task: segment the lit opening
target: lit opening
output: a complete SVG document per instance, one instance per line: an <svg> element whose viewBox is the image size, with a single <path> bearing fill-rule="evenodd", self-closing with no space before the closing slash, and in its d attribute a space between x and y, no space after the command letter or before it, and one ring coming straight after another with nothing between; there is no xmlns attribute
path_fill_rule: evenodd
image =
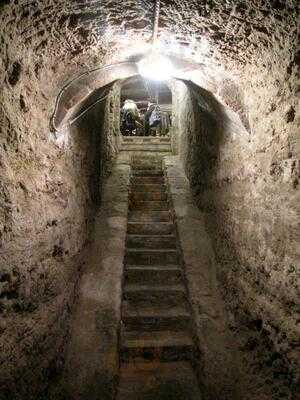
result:
<svg viewBox="0 0 300 400"><path fill-rule="evenodd" d="M175 71L175 69L170 59L164 56L157 52L151 52L150 54L141 60L138 64L139 73L144 77L154 81L163 81L168 80L172 78Z"/></svg>

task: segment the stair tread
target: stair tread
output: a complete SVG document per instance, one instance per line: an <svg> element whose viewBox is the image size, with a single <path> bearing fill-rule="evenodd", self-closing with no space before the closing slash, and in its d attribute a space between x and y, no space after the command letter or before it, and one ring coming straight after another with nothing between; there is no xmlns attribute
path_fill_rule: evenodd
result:
<svg viewBox="0 0 300 400"><path fill-rule="evenodd" d="M149 215L147 216L156 215L164 215L171 214L170 211L171 210L133 210L131 209L129 213L129 214L144 215ZM167 221L161 221L164 222L169 222ZM159 220L158 222L160 222Z"/></svg>
<svg viewBox="0 0 300 400"><path fill-rule="evenodd" d="M126 266L125 270L129 270L154 271L163 271L161 270L170 271L182 271L182 269L179 265L175 264L167 264L165 265L130 265Z"/></svg>
<svg viewBox="0 0 300 400"><path fill-rule="evenodd" d="M148 362L141 360L140 361L121 365L120 373L120 384L117 397L117 400L140 400L144 399L151 400L164 400L168 399L179 400L201 400L202 398L195 373L190 362L186 361L166 362Z"/></svg>
<svg viewBox="0 0 300 400"><path fill-rule="evenodd" d="M129 235L128 233L126 241L126 249L142 249L153 250L158 249L156 250L163 249L173 249L175 250L177 246L177 242L175 236L169 235Z"/></svg>
<svg viewBox="0 0 300 400"><path fill-rule="evenodd" d="M123 329L121 333L121 342L123 347L132 348L160 347L183 346L194 346L193 338L188 332L184 331L153 331L149 332L133 331L126 331Z"/></svg>
<svg viewBox="0 0 300 400"><path fill-rule="evenodd" d="M131 198L130 197L130 201L129 205L130 211L169 211L170 208L169 203L167 200L161 200L163 201L157 200L138 200Z"/></svg>
<svg viewBox="0 0 300 400"><path fill-rule="evenodd" d="M164 202L162 201L169 203L168 199L168 195L167 192L157 191L153 191L149 192L147 191L141 192L143 191L139 192L130 192L129 196L131 201L139 201L143 202L148 201L155 201Z"/></svg>
<svg viewBox="0 0 300 400"><path fill-rule="evenodd" d="M139 222L137 221L144 222L167 222L171 221L171 213L168 211L154 211L148 210L144 211L130 210L128 216L129 222Z"/></svg>
<svg viewBox="0 0 300 400"><path fill-rule="evenodd" d="M126 248L126 252L137 253L141 253L145 252L150 253L177 253L178 251L177 249L169 248L152 249L150 248Z"/></svg>
<svg viewBox="0 0 300 400"><path fill-rule="evenodd" d="M134 181L131 182L131 187L142 186L148 186L161 187L165 188L166 186L165 181L154 182L150 181L149 183L146 179L147 177L136 177L135 176ZM135 179L140 178L145 179L144 181L138 181Z"/></svg>
<svg viewBox="0 0 300 400"><path fill-rule="evenodd" d="M135 177L144 177L159 176L164 176L164 174L162 170L156 169L158 170L148 169L138 169L136 170L134 169L132 170L134 178Z"/></svg>
<svg viewBox="0 0 300 400"><path fill-rule="evenodd" d="M169 235L174 234L174 231L175 227L173 222L169 220L170 221L159 221L155 223L156 222L148 221L142 221L138 220L132 221L129 220L127 224L127 234L141 234L148 235L161 234L165 234Z"/></svg>
<svg viewBox="0 0 300 400"><path fill-rule="evenodd" d="M168 205L169 201L167 200L156 200L148 199L150 200L146 199L147 200L142 199L144 200L134 200L133 204L139 204L143 203L152 204L157 203L165 205Z"/></svg>
<svg viewBox="0 0 300 400"><path fill-rule="evenodd" d="M155 234L157 235L149 234L150 235L144 234L132 234L128 233L127 236L127 237L134 238L145 238L149 239L154 238L154 239L159 238L172 238L176 239L176 237L173 233L171 234Z"/></svg>
<svg viewBox="0 0 300 400"><path fill-rule="evenodd" d="M154 291L173 292L171 291L185 292L185 288L183 284L160 285L156 285L150 284L149 285L145 284L144 285L140 284L135 284L129 283L131 284L125 284L124 289L125 292L146 291Z"/></svg>
<svg viewBox="0 0 300 400"><path fill-rule="evenodd" d="M150 183L146 182L140 183L132 182L131 185L131 189L135 188L146 187L150 187L159 188L157 187L165 188L166 186L165 182L161 183L163 182L154 183L152 182Z"/></svg>
<svg viewBox="0 0 300 400"><path fill-rule="evenodd" d="M142 225L140 226L147 225L153 225L151 226L164 225L164 226L167 225L172 226L175 224L171 221L167 221L149 222L146 223L142 221L128 221L128 225Z"/></svg>
<svg viewBox="0 0 300 400"><path fill-rule="evenodd" d="M181 306L176 306L165 308L161 306L152 306L154 305L148 306L132 305L132 303L124 303L122 309L122 315L125 319L127 317L156 318L154 317L163 318L172 318L176 317L181 318L191 318L191 315L187 307Z"/></svg>

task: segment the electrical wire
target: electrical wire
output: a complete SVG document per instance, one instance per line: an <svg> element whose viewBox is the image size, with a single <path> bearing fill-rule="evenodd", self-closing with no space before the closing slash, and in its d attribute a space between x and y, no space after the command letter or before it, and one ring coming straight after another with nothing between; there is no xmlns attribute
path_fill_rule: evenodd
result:
<svg viewBox="0 0 300 400"><path fill-rule="evenodd" d="M160 0L156 0L155 4L154 19L153 34L152 41L153 45L156 43L158 35L159 27L160 8Z"/></svg>
<svg viewBox="0 0 300 400"><path fill-rule="evenodd" d="M70 126L71 125L84 115L92 108L97 104L107 99L109 95L106 90L106 94L103 97L99 99L88 107L88 108L83 111L77 116L73 119L69 121Z"/></svg>
<svg viewBox="0 0 300 400"><path fill-rule="evenodd" d="M124 65L128 65L127 61L123 62L117 63L116 64L112 64L104 66L96 67L90 70L88 70L69 81L60 89L59 93L56 98L53 113L50 119L50 130L56 132L58 132L60 128L56 127L55 121L58 109L59 102L62 97L64 93L73 83L82 78L94 72L102 70L104 71L113 67L121 66Z"/></svg>
<svg viewBox="0 0 300 400"><path fill-rule="evenodd" d="M55 131L53 132L58 132L58 128L56 127L55 120L58 108L58 104L64 92L74 81L78 80L84 76L101 69L109 68L113 66L120 65L126 63L118 63L118 64L95 68L89 71L87 71L70 81L65 84L60 91L56 99L54 110L50 120L50 129ZM157 41L159 28L160 6L160 0L156 0L155 2L154 21L152 42L154 46ZM102 100L100 99L77 117L70 122L72 123L76 120L86 112L94 105ZM148 93L150 92L148 86L147 88Z"/></svg>

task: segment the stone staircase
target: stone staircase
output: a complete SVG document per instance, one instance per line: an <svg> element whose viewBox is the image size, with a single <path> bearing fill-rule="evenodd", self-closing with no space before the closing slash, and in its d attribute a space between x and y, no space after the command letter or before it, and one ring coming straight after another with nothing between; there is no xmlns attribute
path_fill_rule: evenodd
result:
<svg viewBox="0 0 300 400"><path fill-rule="evenodd" d="M193 323L176 236L176 232L162 168L162 157L152 153L152 142L150 152L141 154L141 145L132 142L134 148L140 147L132 157L132 171L125 260L124 258L124 277L121 315L122 319L120 334L120 376L116 400L200 400L201 398L196 377L192 366L198 356L193 334ZM162 151L166 151L166 146L171 144L166 142Z"/></svg>
<svg viewBox="0 0 300 400"><path fill-rule="evenodd" d="M125 151L145 152L149 153L154 152L167 153L171 152L170 137L166 136L167 137L141 136L122 136L122 150Z"/></svg>

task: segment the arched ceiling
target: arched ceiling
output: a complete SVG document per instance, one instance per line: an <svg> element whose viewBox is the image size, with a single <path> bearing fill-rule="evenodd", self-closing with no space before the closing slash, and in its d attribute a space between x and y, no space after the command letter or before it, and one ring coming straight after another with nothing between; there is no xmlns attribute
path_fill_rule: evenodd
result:
<svg viewBox="0 0 300 400"><path fill-rule="evenodd" d="M9 92L9 88L17 83L21 74L25 71L30 82L35 81L36 92L43 86L43 96L53 104L55 99L67 82L87 71L93 71L97 67L124 62L130 64L132 71L128 74L119 70L120 76L116 72L109 79L98 76L96 72L84 77L86 87L72 85L57 101L63 101L63 106L56 115L58 125L64 123L80 103L84 99L94 90L106 85L116 79L129 77L137 73L135 62L147 51L153 30L154 0L49 0L45 1L29 0L13 0L0 3L0 69L4 71L0 76L0 85L5 84L8 88L7 94L8 99L14 94ZM300 62L296 54L299 13L297 0L161 0L161 9L159 35L162 51L182 63L180 69L190 69L189 75L199 84L199 74L203 76L216 75L218 69L231 72L240 71L243 64L250 63L267 65L273 62L271 57L263 56L264 52L273 52L285 46L293 63ZM30 93L31 87L24 87L24 93Z"/></svg>
<svg viewBox="0 0 300 400"><path fill-rule="evenodd" d="M183 47L189 44L199 45L203 39L210 43L210 55L218 53L217 57L223 56L241 61L251 54L262 44L267 45L283 33L294 34L295 25L298 9L297 0L270 0L266 1L254 0L211 0L207 1L191 0L161 0L160 30L159 34L162 39L170 40L170 37ZM151 36L153 25L154 0L74 0L22 1L12 0L5 6L5 24L2 29L1 42L5 45L6 39L3 33L11 28L17 40L34 44L34 50L39 50L46 45L47 37L60 36L68 36L70 54L75 56L90 46L96 46L100 42L104 40L117 43L123 36L132 37L143 36L147 41ZM291 32L286 32L288 26Z"/></svg>

